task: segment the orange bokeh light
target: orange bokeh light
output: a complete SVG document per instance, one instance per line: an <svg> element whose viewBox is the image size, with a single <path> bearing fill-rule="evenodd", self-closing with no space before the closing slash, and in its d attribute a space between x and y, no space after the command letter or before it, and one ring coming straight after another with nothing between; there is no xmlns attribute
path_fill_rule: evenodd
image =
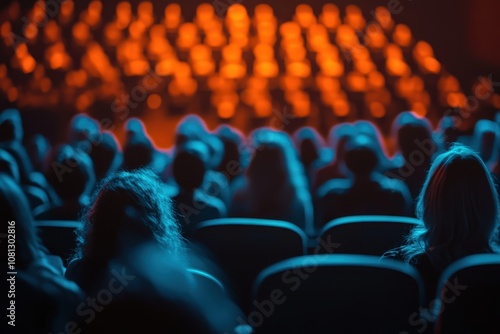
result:
<svg viewBox="0 0 500 334"><path fill-rule="evenodd" d="M152 94L148 96L147 101L147 105L149 109L154 110L159 108L160 107L162 102L162 98L157 94Z"/></svg>

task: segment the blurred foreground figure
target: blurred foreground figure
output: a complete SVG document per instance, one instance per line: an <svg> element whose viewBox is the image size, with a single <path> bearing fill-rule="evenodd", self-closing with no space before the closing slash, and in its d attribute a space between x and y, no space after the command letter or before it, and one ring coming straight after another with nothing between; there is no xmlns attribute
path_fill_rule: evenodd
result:
<svg viewBox="0 0 500 334"><path fill-rule="evenodd" d="M58 333L64 331L66 325L74 316L78 303L84 299L83 295L77 285L65 279L62 273L63 268L61 259L53 256L49 256L38 238L27 201L22 191L15 181L5 174L0 172L0 211L4 225L15 227L16 250L15 270L10 269L6 271L18 271L15 277L15 325L14 329L19 333L41 333L45 334L51 332ZM8 280L14 276L7 276Z"/></svg>
<svg viewBox="0 0 500 334"><path fill-rule="evenodd" d="M236 327L236 319L240 314L237 308L224 293L224 289L217 280L206 274L215 283L208 289L196 279L191 270L187 250L182 239L179 226L173 215L171 202L166 191L166 187L155 173L148 169L139 169L130 172L121 171L103 180L99 189L94 196L83 218L83 226L78 232L78 245L74 258L67 268L66 276L78 283L93 302L83 305L75 321L85 333L108 333L110 328L119 333L149 332L162 328L165 332L182 333L210 333L231 332Z"/></svg>

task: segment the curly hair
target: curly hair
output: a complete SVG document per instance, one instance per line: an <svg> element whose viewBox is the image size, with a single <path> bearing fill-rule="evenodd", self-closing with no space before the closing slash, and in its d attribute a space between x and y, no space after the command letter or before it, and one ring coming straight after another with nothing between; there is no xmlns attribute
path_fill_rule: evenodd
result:
<svg viewBox="0 0 500 334"><path fill-rule="evenodd" d="M118 255L127 248L145 241L152 241L157 243L171 254L182 255L185 250L183 241L178 224L174 217L171 201L166 192L164 185L156 174L148 169L139 169L132 171L120 171L104 179L93 196L88 207L84 209L81 219L83 223L81 228L77 232L77 246L73 258L104 263Z"/></svg>

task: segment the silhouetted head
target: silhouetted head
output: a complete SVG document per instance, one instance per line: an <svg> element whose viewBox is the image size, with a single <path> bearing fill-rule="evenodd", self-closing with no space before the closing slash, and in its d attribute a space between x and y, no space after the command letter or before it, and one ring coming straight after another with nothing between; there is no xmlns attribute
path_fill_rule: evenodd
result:
<svg viewBox="0 0 500 334"><path fill-rule="evenodd" d="M403 112L397 116L393 123L393 133L396 137L399 148L405 160L411 162L415 160L416 152L420 152L419 157L423 157L423 161L418 161L418 166L423 166L426 168L430 163L437 150L437 146L432 137L432 127L427 119L418 117L411 112Z"/></svg>
<svg viewBox="0 0 500 334"><path fill-rule="evenodd" d="M204 143L192 140L179 147L173 162L173 175L176 182L182 190L188 191L193 191L202 186L207 167L208 153L208 149Z"/></svg>
<svg viewBox="0 0 500 334"><path fill-rule="evenodd" d="M143 137L131 137L125 145L123 152L123 162L122 167L127 170L132 170L148 166L152 163L155 151L153 146L150 141Z"/></svg>
<svg viewBox="0 0 500 334"><path fill-rule="evenodd" d="M374 146L371 140L368 136L360 135L359 136L353 137L347 142L345 150L344 160L347 167L356 177L369 176L376 168L378 164L378 159L373 146Z"/></svg>
<svg viewBox="0 0 500 334"><path fill-rule="evenodd" d="M133 138L141 138L145 137L149 138L144 124L143 121L137 118L130 118L124 125L124 129L126 134L126 138L127 140L131 140Z"/></svg>
<svg viewBox="0 0 500 334"><path fill-rule="evenodd" d="M498 150L499 142L499 127L495 122L488 120L483 119L477 122L474 128L474 132L472 142L472 146L475 151L478 152L480 157L487 163L497 159Z"/></svg>
<svg viewBox="0 0 500 334"><path fill-rule="evenodd" d="M68 136L68 144L76 143L82 141L93 141L96 136L99 132L99 124L96 120L89 116L85 114L77 114L71 119L69 127Z"/></svg>
<svg viewBox="0 0 500 334"><path fill-rule="evenodd" d="M272 193L281 192L290 182L290 170L292 162L288 165L288 161L286 153L280 139L280 133L263 129L259 129L254 132L253 136L255 148L251 161L246 171L246 175L249 181L249 186L258 192L263 197L268 196Z"/></svg>
<svg viewBox="0 0 500 334"><path fill-rule="evenodd" d="M180 147L187 142L191 140L197 140L206 144L209 151L209 157L207 164L208 169L214 169L218 167L222 160L224 153L224 146L221 140L215 135L209 132L204 121L199 116L190 114L184 117L177 125L175 137L175 143L176 147Z"/></svg>
<svg viewBox="0 0 500 334"><path fill-rule="evenodd" d="M35 134L28 139L25 145L29 156L32 163L36 168L36 169L40 171L43 169L43 165L46 157L50 150L51 145L46 137L40 134Z"/></svg>
<svg viewBox="0 0 500 334"><path fill-rule="evenodd" d="M15 159L6 151L2 149L0 149L0 173L3 173L7 175L12 178L15 182L19 183L20 179L19 168Z"/></svg>
<svg viewBox="0 0 500 334"><path fill-rule="evenodd" d="M6 142L15 140L18 141L22 141L23 137L23 133L22 122L20 114L17 109L4 109L0 114L0 142Z"/></svg>
<svg viewBox="0 0 500 334"><path fill-rule="evenodd" d="M453 116L444 116L440 121L438 125L438 129L439 133L437 138L440 138L444 149L446 150L450 148L453 143L457 142L459 134L459 131L457 125L457 118Z"/></svg>
<svg viewBox="0 0 500 334"><path fill-rule="evenodd" d="M83 200L85 196L89 195L95 185L95 176L92 161L86 153L79 151L68 145L64 145L55 149L49 157L45 170L45 176L48 182L64 202L71 201Z"/></svg>
<svg viewBox="0 0 500 334"><path fill-rule="evenodd" d="M471 150L462 146L454 146L449 151L439 155L433 163L423 187L417 205L417 216L425 223L425 229L419 237L423 244L422 247L433 252L442 261L448 263L463 256L483 252L491 252L495 240L498 236L499 203L492 178L485 164L479 156Z"/></svg>
<svg viewBox="0 0 500 334"><path fill-rule="evenodd" d="M296 149L298 150L300 158L303 164L306 168L310 166L313 162L317 160L320 156L319 150L324 146L323 140L316 130L311 127L303 127L296 131L293 137Z"/></svg>
<svg viewBox="0 0 500 334"><path fill-rule="evenodd" d="M91 151L89 155L92 159L95 173L97 179L102 179L117 168L120 161L121 149L119 144L115 136L110 132L103 132L100 136L100 140L93 146Z"/></svg>
<svg viewBox="0 0 500 334"><path fill-rule="evenodd" d="M372 122L364 120L359 120L354 123L355 133L356 136L361 135L365 135L369 137L373 146L372 146L377 156L378 161L377 170L381 172L384 172L393 167L392 161L389 158L385 144L382 135L379 130Z"/></svg>
<svg viewBox="0 0 500 334"><path fill-rule="evenodd" d="M117 172L103 180L82 217L83 227L78 232L76 257L80 257L92 263L101 263L106 264L109 260L136 245L145 242L154 242L168 252L179 254L184 250L178 225L173 216L172 212L171 201L166 192L165 186L153 171L146 169L140 169L131 172L125 171Z"/></svg>
<svg viewBox="0 0 500 334"><path fill-rule="evenodd" d="M224 147L224 154L220 164L216 170L227 174L230 180L239 175L233 175L232 171L235 169L234 165L237 164L241 167L242 162L242 158L240 153L240 149L244 142L244 135L236 129L226 124L220 126L215 130L219 138L222 142Z"/></svg>
<svg viewBox="0 0 500 334"><path fill-rule="evenodd" d="M340 162L344 155L345 150L345 146L347 142L355 133L355 129L353 125L349 123L341 123L332 127L329 133L328 137L330 146L334 149L335 158L336 162Z"/></svg>
<svg viewBox="0 0 500 334"><path fill-rule="evenodd" d="M17 269L25 269L33 262L43 257L43 248L40 241L37 236L29 204L23 192L17 183L7 175L0 172L0 210L4 227L2 231L7 232L7 226L13 226L15 230L15 246L16 256L15 260ZM5 237L5 246L7 243L7 238Z"/></svg>

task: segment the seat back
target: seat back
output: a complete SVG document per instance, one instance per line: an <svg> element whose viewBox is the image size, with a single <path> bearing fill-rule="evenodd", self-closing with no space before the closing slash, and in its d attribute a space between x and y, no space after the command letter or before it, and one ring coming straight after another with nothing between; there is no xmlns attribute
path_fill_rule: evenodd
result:
<svg viewBox="0 0 500 334"><path fill-rule="evenodd" d="M35 225L39 233L39 235L43 244L51 254L56 255L61 257L66 265L68 265L66 261L73 252L73 251L76 246L76 236L75 232L81 225L81 223L77 221L39 220L41 221L35 221Z"/></svg>
<svg viewBox="0 0 500 334"><path fill-rule="evenodd" d="M408 264L392 260L381 260L377 257L364 255L335 255L310 255L287 260L271 266L259 274L254 286L254 308L247 318L249 325L253 326L256 333L401 333L407 330L412 333L409 319L419 308L423 301L422 282L418 272Z"/></svg>
<svg viewBox="0 0 500 334"><path fill-rule="evenodd" d="M437 298L440 308L437 312L439 316L435 328L435 333L500 333L500 254L478 254L463 258L453 263L442 273L437 290Z"/></svg>
<svg viewBox="0 0 500 334"><path fill-rule="evenodd" d="M187 269L193 276L195 280L197 286L203 291L212 291L215 293L222 295L226 293L225 289L222 283L213 276L203 271L192 268Z"/></svg>
<svg viewBox="0 0 500 334"><path fill-rule="evenodd" d="M306 254L306 237L303 231L293 224L288 222L263 219L241 218L225 218L203 222L196 227L192 235L192 241L197 242L206 249L207 253L212 255L214 261L219 264L227 276L229 282L223 282L234 294L236 301L244 308L250 301L252 283L259 272L266 267L281 260Z"/></svg>
<svg viewBox="0 0 500 334"><path fill-rule="evenodd" d="M389 250L401 246L405 238L413 228L421 224L419 220L409 217L368 215L366 216L351 216L334 219L324 226L319 235L323 243L336 244L334 253L375 255L380 256ZM324 254L328 252L324 247L319 247L319 253Z"/></svg>

